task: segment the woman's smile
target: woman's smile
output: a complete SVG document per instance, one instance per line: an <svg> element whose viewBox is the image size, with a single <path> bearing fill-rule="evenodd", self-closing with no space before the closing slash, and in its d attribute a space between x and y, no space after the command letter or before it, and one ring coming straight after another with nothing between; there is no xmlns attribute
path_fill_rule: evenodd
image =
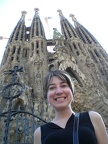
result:
<svg viewBox="0 0 108 144"><path fill-rule="evenodd" d="M54 99L57 101L63 101L67 98L65 97L58 97Z"/></svg>

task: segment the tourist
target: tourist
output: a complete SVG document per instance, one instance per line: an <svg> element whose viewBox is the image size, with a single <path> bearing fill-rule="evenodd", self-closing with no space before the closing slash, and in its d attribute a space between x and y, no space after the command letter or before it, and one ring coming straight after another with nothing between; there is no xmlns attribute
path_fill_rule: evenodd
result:
<svg viewBox="0 0 108 144"><path fill-rule="evenodd" d="M37 128L34 133L34 144L73 144L73 127L74 123L75 113L72 109L71 104L73 100L74 92L74 87L72 79L68 73L64 71L58 70L54 71L51 71L45 78L43 87L44 93L44 97L47 98L48 103L53 107L55 111L55 115L54 119L50 122ZM79 144L108 144L108 137L104 123L100 114L94 111L84 111L86 112L79 112L79 117L78 138Z"/></svg>

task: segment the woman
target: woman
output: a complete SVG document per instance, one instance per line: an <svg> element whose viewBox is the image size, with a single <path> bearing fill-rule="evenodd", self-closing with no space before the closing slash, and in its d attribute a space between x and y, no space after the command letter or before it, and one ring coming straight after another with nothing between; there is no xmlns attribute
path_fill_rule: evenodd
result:
<svg viewBox="0 0 108 144"><path fill-rule="evenodd" d="M53 107L55 111L55 115L54 119L50 122L36 129L34 135L34 144L73 144L73 130L74 114L75 114L71 107L71 104L73 100L74 90L74 86L71 77L65 71L55 70L57 71L52 71L46 76L43 87L44 89L44 97L47 98L48 103ZM104 123L101 117L98 113L93 111L88 111L90 112L84 112L80 113L79 120L79 128L78 130L79 144L108 144L108 138Z"/></svg>

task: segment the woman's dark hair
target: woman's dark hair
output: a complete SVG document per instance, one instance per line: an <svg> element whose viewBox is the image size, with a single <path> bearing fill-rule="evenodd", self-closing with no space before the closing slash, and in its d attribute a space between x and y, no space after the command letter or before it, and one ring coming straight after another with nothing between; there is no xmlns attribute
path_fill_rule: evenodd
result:
<svg viewBox="0 0 108 144"><path fill-rule="evenodd" d="M45 78L43 84L43 85L44 98L47 98L47 94L49 85L50 85L51 79L55 76L59 78L63 81L67 83L69 86L73 94L74 94L74 86L73 81L70 75L65 71L60 70L56 70L54 71L50 71L46 77Z"/></svg>

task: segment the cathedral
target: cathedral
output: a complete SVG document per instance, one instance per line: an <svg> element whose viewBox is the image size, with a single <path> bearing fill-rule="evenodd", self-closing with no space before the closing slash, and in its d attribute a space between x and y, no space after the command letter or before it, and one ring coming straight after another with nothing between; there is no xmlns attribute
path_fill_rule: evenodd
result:
<svg viewBox="0 0 108 144"><path fill-rule="evenodd" d="M77 20L73 14L69 14L74 24L74 25L70 23L68 19L64 16L61 10L57 11L59 15L60 20L61 34L55 27L53 30L53 39L47 39L45 34L45 30L42 23L41 19L39 15L39 9L35 8L34 16L30 26L26 27L25 21L26 11L23 11L21 17L17 23L11 34L5 49L3 57L0 68L0 124L0 143L2 144L3 141L13 143L17 142L22 143L30 143L30 136L26 139L26 133L24 133L21 120L19 126L16 120L16 112L18 115L19 111L27 112L32 115L26 116L31 120L33 115L37 116L36 118L41 118L37 120L38 124L40 124L40 119L42 119L47 122L50 121L54 114L54 110L47 103L43 96L43 80L47 73L50 71L58 69L66 71L70 74L73 79L75 87L75 93L74 102L72 103L72 107L75 112L80 112L94 110L101 114L108 131L108 55L101 45L91 33ZM20 119L24 117L26 113L20 113ZM53 52L48 51L48 47L53 47ZM19 94L16 94L16 90L18 93L21 89L24 91ZM18 136L15 138L15 134L17 132ZM17 124L17 130L15 129ZM23 88L21 87L23 83ZM16 89L17 85L19 87ZM8 126L10 128L8 131ZM13 114L16 111L14 115Z"/></svg>

